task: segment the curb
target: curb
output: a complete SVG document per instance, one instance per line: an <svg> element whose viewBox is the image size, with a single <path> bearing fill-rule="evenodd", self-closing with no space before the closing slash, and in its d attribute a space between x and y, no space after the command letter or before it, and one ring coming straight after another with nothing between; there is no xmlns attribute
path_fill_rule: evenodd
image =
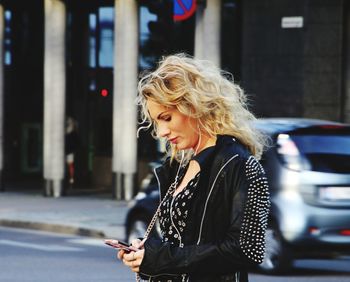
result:
<svg viewBox="0 0 350 282"><path fill-rule="evenodd" d="M9 227L28 229L45 231L57 233L66 234L76 235L89 237L100 238L106 238L104 232L97 230L85 228L69 226L65 225L53 224L38 222L23 221L17 220L12 220L0 219L0 226Z"/></svg>

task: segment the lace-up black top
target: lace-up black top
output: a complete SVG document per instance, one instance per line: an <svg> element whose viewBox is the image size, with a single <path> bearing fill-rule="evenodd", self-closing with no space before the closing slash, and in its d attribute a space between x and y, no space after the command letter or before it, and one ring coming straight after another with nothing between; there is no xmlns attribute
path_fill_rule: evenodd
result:
<svg viewBox="0 0 350 282"><path fill-rule="evenodd" d="M163 242L169 242L175 244L180 247L184 247L182 240L182 235L186 226L186 221L188 214L191 201L194 196L196 189L200 176L200 171L195 176L195 177L190 180L185 188L179 193L175 196L173 196L175 190L170 192L164 200L159 212L159 218L161 230L163 238ZM180 172L179 183L180 183L184 176L187 169L183 168Z"/></svg>

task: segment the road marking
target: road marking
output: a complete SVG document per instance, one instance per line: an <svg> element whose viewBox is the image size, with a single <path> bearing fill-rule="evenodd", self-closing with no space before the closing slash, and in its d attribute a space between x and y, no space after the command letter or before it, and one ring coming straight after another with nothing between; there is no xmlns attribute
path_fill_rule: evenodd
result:
<svg viewBox="0 0 350 282"><path fill-rule="evenodd" d="M10 246L26 248L44 251L51 252L65 252L63 251L76 252L82 251L85 249L80 248L72 247L57 245L50 245L52 244L46 245L42 244L26 243L17 241L9 240L0 240L0 245L6 245Z"/></svg>

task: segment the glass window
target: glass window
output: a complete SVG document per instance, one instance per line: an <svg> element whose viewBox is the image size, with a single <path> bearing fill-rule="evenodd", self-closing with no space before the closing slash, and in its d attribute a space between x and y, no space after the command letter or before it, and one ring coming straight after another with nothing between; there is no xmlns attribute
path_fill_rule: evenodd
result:
<svg viewBox="0 0 350 282"><path fill-rule="evenodd" d="M149 22L158 20L157 19L157 15L154 14L149 12L148 8L143 6L140 6L139 28L140 34L140 50L141 50L146 47L145 46L147 41L150 37ZM142 53L144 52L140 52L139 57L139 66L141 70L148 69L152 67L152 65L151 61Z"/></svg>
<svg viewBox="0 0 350 282"><path fill-rule="evenodd" d="M114 48L113 50L114 42L114 7L100 7L98 15L100 32L99 64L100 67L113 67L114 63Z"/></svg>
<svg viewBox="0 0 350 282"><path fill-rule="evenodd" d="M94 68L95 66L96 68L96 30L97 18L95 14L90 14L89 17L89 53L90 51L89 58L89 66Z"/></svg>
<svg viewBox="0 0 350 282"><path fill-rule="evenodd" d="M313 154L317 153L322 154L326 153L327 154L339 154L350 155L350 134L347 136L334 136L336 135L328 136L320 135L298 136L294 136L292 138L301 152L305 154Z"/></svg>
<svg viewBox="0 0 350 282"><path fill-rule="evenodd" d="M4 42L4 61L5 65L11 65L12 58L11 53L11 21L12 15L11 11L7 10L6 12L5 10L5 23Z"/></svg>
<svg viewBox="0 0 350 282"><path fill-rule="evenodd" d="M349 173L350 169L350 128L343 127L338 129L323 129L322 131L318 130L314 132L299 134L295 134L291 135L291 140L295 143L296 147L299 152L298 156L308 163L308 170L337 173Z"/></svg>
<svg viewBox="0 0 350 282"><path fill-rule="evenodd" d="M195 15L183 21L174 22L173 17L174 6L172 0L166 0L148 5L142 3L139 7L139 42L139 67L140 71L147 69L154 68L157 62L161 57L166 55L180 52L184 52L189 54L193 54L194 48Z"/></svg>

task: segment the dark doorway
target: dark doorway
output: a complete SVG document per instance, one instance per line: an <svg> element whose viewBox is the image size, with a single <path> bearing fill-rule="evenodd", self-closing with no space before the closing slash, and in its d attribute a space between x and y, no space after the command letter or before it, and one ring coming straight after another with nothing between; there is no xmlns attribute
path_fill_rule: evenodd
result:
<svg viewBox="0 0 350 282"><path fill-rule="evenodd" d="M67 85L66 108L67 116L74 118L77 122L80 145L75 157L76 181L72 190L90 190L94 189L103 190L109 190L111 185L112 128L113 78L113 69L114 61L113 57L114 29L114 1L68 1L67 6Z"/></svg>
<svg viewBox="0 0 350 282"><path fill-rule="evenodd" d="M14 188L28 189L32 187L39 188L42 175L42 132L43 110L43 29L44 9L42 0L33 0L31 1L5 1L3 5L5 10L5 72L4 143L4 183L5 189L16 189Z"/></svg>

